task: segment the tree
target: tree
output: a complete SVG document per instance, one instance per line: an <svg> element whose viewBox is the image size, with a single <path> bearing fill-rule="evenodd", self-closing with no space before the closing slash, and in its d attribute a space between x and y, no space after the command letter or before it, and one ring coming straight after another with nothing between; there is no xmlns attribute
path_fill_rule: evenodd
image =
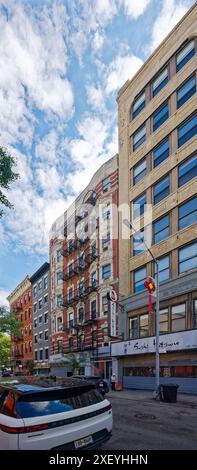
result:
<svg viewBox="0 0 197 470"><path fill-rule="evenodd" d="M26 369L32 374L35 370L35 365L33 360L31 359L27 359L25 363Z"/></svg>
<svg viewBox="0 0 197 470"><path fill-rule="evenodd" d="M7 333L12 336L22 336L21 329L21 325L17 318L15 313L13 312L8 312L6 308L7 307L0 307L0 333Z"/></svg>
<svg viewBox="0 0 197 470"><path fill-rule="evenodd" d="M1 190L1 188L8 190L10 187L10 183L14 182L15 181L19 178L19 174L14 172L13 168L16 164L15 160L14 159L4 148L0 147L0 204L4 205L5 207L12 208L13 206L9 201L5 195ZM1 217L3 213L3 209L0 209L0 217Z"/></svg>
<svg viewBox="0 0 197 470"><path fill-rule="evenodd" d="M87 362L86 358L79 358L75 353L71 352L67 354L65 358L66 365L68 366L71 371L72 374L74 374L76 370L77 370L85 366Z"/></svg>
<svg viewBox="0 0 197 470"><path fill-rule="evenodd" d="M10 358L10 336L9 336L5 334L0 334L0 366L8 367L9 366Z"/></svg>

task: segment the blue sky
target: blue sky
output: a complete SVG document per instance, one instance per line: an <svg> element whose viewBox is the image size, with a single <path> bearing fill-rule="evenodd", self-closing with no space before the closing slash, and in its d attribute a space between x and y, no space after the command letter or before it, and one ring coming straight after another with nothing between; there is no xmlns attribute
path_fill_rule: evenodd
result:
<svg viewBox="0 0 197 470"><path fill-rule="evenodd" d="M49 230L54 220L66 209L73 199L86 185L97 168L118 151L117 134L117 114L116 97L118 90L126 80L134 75L143 63L194 2L189 0L18 0L0 0L0 145L7 148L16 159L20 180L13 184L8 194L9 199L14 205L14 210L6 210L0 224L0 305L5 303L6 295L28 274L32 274L48 257Z"/></svg>

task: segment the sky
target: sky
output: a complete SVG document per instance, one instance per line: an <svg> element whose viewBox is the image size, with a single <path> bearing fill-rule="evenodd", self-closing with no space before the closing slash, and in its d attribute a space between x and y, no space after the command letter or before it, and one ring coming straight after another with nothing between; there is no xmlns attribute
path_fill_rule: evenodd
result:
<svg viewBox="0 0 197 470"><path fill-rule="evenodd" d="M49 230L55 219L63 213L73 200L88 183L95 171L118 151L117 106L116 100L117 92L127 79L131 79L143 63L192 5L194 0L15 0L0 0L0 146L6 148L16 160L16 169L21 178L12 185L7 195L15 209L4 211L4 215L0 222L0 305L6 305L6 297L27 274L32 275L44 261L48 260Z"/></svg>

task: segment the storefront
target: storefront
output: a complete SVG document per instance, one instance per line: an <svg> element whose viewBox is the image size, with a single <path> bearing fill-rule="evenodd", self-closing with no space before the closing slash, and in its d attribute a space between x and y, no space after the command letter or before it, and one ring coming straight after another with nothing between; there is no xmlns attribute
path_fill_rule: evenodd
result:
<svg viewBox="0 0 197 470"><path fill-rule="evenodd" d="M186 393L193 393L197 394L197 329L168 334L160 336L160 379L161 383L175 383L179 385L179 391ZM112 343L111 348L112 363L113 371L123 383L123 388L146 389L155 390L155 337L148 337L135 340L116 342L118 343Z"/></svg>

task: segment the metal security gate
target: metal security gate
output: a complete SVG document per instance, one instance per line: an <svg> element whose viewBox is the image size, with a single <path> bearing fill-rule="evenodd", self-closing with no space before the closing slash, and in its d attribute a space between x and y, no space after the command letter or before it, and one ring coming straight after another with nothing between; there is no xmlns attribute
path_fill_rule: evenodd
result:
<svg viewBox="0 0 197 470"><path fill-rule="evenodd" d="M181 393L186 393L197 394L197 378L187 377L186 378L182 377L160 377L160 383L165 384L166 384L170 383L179 385L179 387L178 391ZM128 376L123 376L123 387L127 389L155 390L155 377L135 376L130 377Z"/></svg>

